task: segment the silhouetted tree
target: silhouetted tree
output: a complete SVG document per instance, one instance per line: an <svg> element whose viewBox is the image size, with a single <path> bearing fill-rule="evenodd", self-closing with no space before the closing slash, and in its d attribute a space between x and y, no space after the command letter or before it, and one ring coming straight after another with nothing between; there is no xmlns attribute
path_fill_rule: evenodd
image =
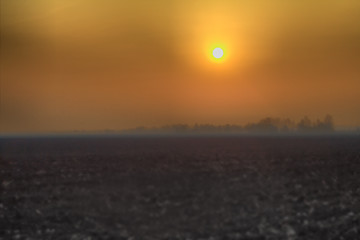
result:
<svg viewBox="0 0 360 240"><path fill-rule="evenodd" d="M273 133L280 132L284 133L293 132L329 132L334 131L334 127L333 118L331 115L326 115L323 120L317 120L313 122L306 116L301 119L297 124L289 118L284 119L280 118L273 118L269 117L262 119L256 123L249 123L243 127L240 125L233 125L227 124L223 125L201 124L196 124L192 126L185 124L179 124L167 125L157 128L150 128L140 127L124 131L125 132L132 132L136 133L143 132L154 133L158 132L179 133L240 133L244 132Z"/></svg>
<svg viewBox="0 0 360 240"><path fill-rule="evenodd" d="M301 132L308 132L312 130L312 123L310 119L306 116L304 117L303 117L297 125L297 130Z"/></svg>
<svg viewBox="0 0 360 240"><path fill-rule="evenodd" d="M327 131L334 131L334 121L332 116L328 114L327 114L324 119L324 124Z"/></svg>
<svg viewBox="0 0 360 240"><path fill-rule="evenodd" d="M331 115L326 115L323 121L319 120L317 120L315 125L314 126L314 131L325 132L330 132L334 130L334 128L333 119Z"/></svg>

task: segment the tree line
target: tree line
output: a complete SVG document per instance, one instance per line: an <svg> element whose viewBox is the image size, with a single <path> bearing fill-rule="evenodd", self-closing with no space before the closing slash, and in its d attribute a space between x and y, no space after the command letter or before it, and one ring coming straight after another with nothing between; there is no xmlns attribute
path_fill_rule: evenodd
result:
<svg viewBox="0 0 360 240"><path fill-rule="evenodd" d="M334 123L332 115L327 115L322 119L312 120L306 116L297 122L288 118L278 118L266 117L257 122L244 125L230 124L219 125L207 124L196 124L192 125L184 124L177 124L167 125L160 127L149 128L143 127L136 127L138 128L124 130L125 133L142 133L146 132L153 133L297 133L328 133L334 131Z"/></svg>

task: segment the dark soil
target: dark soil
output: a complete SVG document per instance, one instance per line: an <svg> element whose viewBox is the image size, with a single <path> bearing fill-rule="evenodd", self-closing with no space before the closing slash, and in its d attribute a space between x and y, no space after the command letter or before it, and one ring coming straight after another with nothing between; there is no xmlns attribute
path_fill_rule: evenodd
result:
<svg viewBox="0 0 360 240"><path fill-rule="evenodd" d="M360 137L355 137L71 137L53 138L1 138L0 179L0 239L154 239L201 239L205 240L240 239L359 239L360 231Z"/></svg>

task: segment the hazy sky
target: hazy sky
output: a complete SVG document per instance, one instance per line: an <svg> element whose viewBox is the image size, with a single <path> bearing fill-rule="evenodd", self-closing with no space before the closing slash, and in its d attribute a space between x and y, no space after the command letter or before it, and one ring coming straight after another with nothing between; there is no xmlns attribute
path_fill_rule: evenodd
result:
<svg viewBox="0 0 360 240"><path fill-rule="evenodd" d="M304 0L300 1L260 0L245 1L225 0L218 1L204 0L134 0L130 1L110 0L0 0L1 6L1 81L1 97L0 108L1 132L36 132L80 130L122 129L140 125L149 126L176 123L210 123L214 124L235 123L242 124L265 117L288 117L298 120L306 114L312 119L321 118L328 113L333 115L336 125L342 127L360 127L360 0ZM215 62L211 54L214 47L221 47L224 51L224 59Z"/></svg>

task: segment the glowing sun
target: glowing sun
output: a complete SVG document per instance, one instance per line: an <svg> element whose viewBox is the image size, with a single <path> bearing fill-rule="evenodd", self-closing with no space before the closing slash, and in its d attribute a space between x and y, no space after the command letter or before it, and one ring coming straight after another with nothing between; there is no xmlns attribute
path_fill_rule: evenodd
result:
<svg viewBox="0 0 360 240"><path fill-rule="evenodd" d="M217 47L217 49L216 47L213 51L213 56L217 59L221 58L223 55L224 54L222 49Z"/></svg>

